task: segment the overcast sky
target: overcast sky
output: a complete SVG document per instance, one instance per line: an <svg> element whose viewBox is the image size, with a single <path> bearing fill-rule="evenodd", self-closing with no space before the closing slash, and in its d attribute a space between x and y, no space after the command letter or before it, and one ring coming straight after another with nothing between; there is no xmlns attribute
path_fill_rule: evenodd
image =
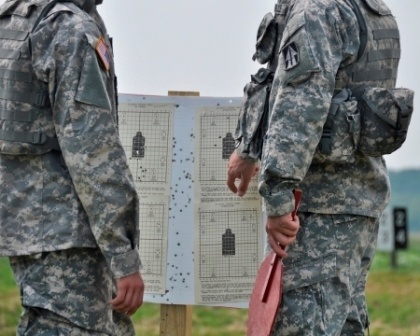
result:
<svg viewBox="0 0 420 336"><path fill-rule="evenodd" d="M202 96L227 97L240 97L244 86L250 79L250 74L255 73L260 65L251 59L254 49L257 28L263 16L268 12L273 10L276 0L104 0L103 4L98 7L107 25L110 34L114 39L114 48L120 92L153 95L166 95L169 90L199 91ZM398 21L402 38L402 58L399 72L398 85L408 87L416 90L415 106L420 110L420 46L418 35L420 28L420 0L386 0ZM386 157L389 168L420 168L419 150L420 142L420 112L415 110L407 141L400 150Z"/></svg>

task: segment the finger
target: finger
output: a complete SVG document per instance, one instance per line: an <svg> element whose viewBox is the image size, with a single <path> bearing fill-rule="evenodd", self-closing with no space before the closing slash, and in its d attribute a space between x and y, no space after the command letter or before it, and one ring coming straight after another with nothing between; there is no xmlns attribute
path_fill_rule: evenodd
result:
<svg viewBox="0 0 420 336"><path fill-rule="evenodd" d="M269 244L273 251L275 253L281 258L286 258L287 256L287 254L283 247L279 245L279 243L275 240L273 236L269 235L268 238L268 240Z"/></svg>
<svg viewBox="0 0 420 336"><path fill-rule="evenodd" d="M132 290L129 288L126 289L118 290L118 294L123 291L124 295L121 295L120 299L119 300L115 302L111 302L113 309L122 312L126 312L131 311L133 307L131 302L132 298Z"/></svg>
<svg viewBox="0 0 420 336"><path fill-rule="evenodd" d="M143 302L143 290L139 288L138 288L134 291L132 303L132 308L128 311L128 315L130 316L134 314L142 304Z"/></svg>
<svg viewBox="0 0 420 336"><path fill-rule="evenodd" d="M118 309L115 307L120 307L124 302L126 294L126 290L122 289L118 289L116 297L109 302L111 304L114 309Z"/></svg>
<svg viewBox="0 0 420 336"><path fill-rule="evenodd" d="M228 188L235 194L238 192L237 188L235 184L236 177L232 173L228 172L228 176L227 183Z"/></svg>
<svg viewBox="0 0 420 336"><path fill-rule="evenodd" d="M243 197L246 193L249 185L249 180L241 179L237 190L237 194L239 197Z"/></svg>
<svg viewBox="0 0 420 336"><path fill-rule="evenodd" d="M238 188L237 195L241 197L245 195L248 188L250 182L254 174L254 172L250 173L252 174L243 174L240 181Z"/></svg>
<svg viewBox="0 0 420 336"><path fill-rule="evenodd" d="M270 244L271 249L272 247L273 252L277 254L280 258L287 258L288 256L284 249L280 247L277 243L272 243L274 244Z"/></svg>
<svg viewBox="0 0 420 336"><path fill-rule="evenodd" d="M277 232L281 233L287 236L295 236L299 230L300 226L300 222L299 222L298 218L294 220L284 220L286 219L280 220L275 217L269 217L267 218L266 227L266 231L273 234Z"/></svg>

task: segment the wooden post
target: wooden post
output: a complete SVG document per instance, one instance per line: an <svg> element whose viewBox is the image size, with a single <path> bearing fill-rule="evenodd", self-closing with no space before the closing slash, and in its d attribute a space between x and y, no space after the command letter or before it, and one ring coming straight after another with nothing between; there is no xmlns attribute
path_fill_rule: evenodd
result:
<svg viewBox="0 0 420 336"><path fill-rule="evenodd" d="M171 90L173 91L168 91L168 96L200 96L200 93L196 91L175 91Z"/></svg>
<svg viewBox="0 0 420 336"><path fill-rule="evenodd" d="M180 305L166 305L162 304L161 307L160 335L165 336L191 336L192 324L192 306Z"/></svg>
<svg viewBox="0 0 420 336"><path fill-rule="evenodd" d="M191 336L192 324L192 307L187 305L169 305L161 304L160 327L160 335L169 336ZM195 91L168 91L168 96L200 96L200 93Z"/></svg>
<svg viewBox="0 0 420 336"><path fill-rule="evenodd" d="M393 270L397 269L398 265L397 251L394 249L391 253L391 267Z"/></svg>

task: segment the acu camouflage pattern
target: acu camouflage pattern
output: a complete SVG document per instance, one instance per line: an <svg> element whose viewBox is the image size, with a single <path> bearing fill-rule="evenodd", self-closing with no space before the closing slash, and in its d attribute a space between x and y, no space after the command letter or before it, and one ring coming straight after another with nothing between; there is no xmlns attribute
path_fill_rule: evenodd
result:
<svg viewBox="0 0 420 336"><path fill-rule="evenodd" d="M268 118L268 101L272 84L273 74L269 69L261 68L256 74L251 76L252 81L245 86L244 93L243 103L238 120L237 127L235 133L235 139L236 149L240 156L248 160L255 161L261 159L261 152L263 145L263 139L267 130Z"/></svg>
<svg viewBox="0 0 420 336"><path fill-rule="evenodd" d="M261 159L263 139L267 129L269 110L268 97L269 99L274 72L277 66L278 60L278 48L281 40L289 4L292 1L286 0L278 0L275 6L274 15L271 13L266 14L261 22L257 32L256 51L253 56L253 60L257 60L261 64L267 64L266 68L260 68L258 72L251 76L251 80L244 88L243 104L239 116L235 133L236 147L236 152L243 158L247 160L254 161Z"/></svg>
<svg viewBox="0 0 420 336"><path fill-rule="evenodd" d="M40 154L50 151L52 147L47 144L47 139L56 140L52 114L47 112L51 111L47 82L37 80L33 73L33 69L31 61L30 38L30 33L47 2L40 6L31 7L29 3L25 4L15 1L8 1L1 7L0 34L1 51L0 56L0 97L1 101L0 114L0 153L17 155L22 154Z"/></svg>
<svg viewBox="0 0 420 336"><path fill-rule="evenodd" d="M344 106L344 111L340 111L340 106L334 118L330 112L325 125L320 144L320 149L315 152L314 161L318 162L322 161L341 162L346 160L353 161L349 153L357 151L368 156L380 156L391 153L399 148L405 140L413 109L413 91L405 88L395 88L399 60L401 55L399 33L397 25L390 11L383 2L367 0L363 2L363 7L354 0L348 0L354 8L359 24L363 30L360 34L360 46L358 52L358 60L350 66L341 67L337 75L335 94L332 106L335 98L348 88L352 91L350 100L357 100L359 104L354 112L350 111ZM334 149L325 150L326 141L339 152L334 154ZM340 148L337 144L341 144L343 155L339 156ZM338 120L340 127L336 127L334 119ZM349 121L346 123L339 120L343 117ZM340 141L350 137L352 141ZM345 101L343 105L348 105L349 101Z"/></svg>
<svg viewBox="0 0 420 336"><path fill-rule="evenodd" d="M374 87L369 87L364 90L360 101L361 127L360 138L357 144L357 149L367 156L379 156L391 153L400 148L405 141L407 136L408 129L413 111L414 92L410 89L404 88L387 89Z"/></svg>
<svg viewBox="0 0 420 336"><path fill-rule="evenodd" d="M280 53L291 45L297 46L298 54L297 63L292 68L281 54L270 97L270 113L269 126L264 145L259 190L264 199L268 217L291 213L294 207L293 188L302 188L303 194L300 210L322 214L351 214L378 218L389 201L389 181L385 163L382 157L368 157L356 153L353 163L319 163L313 162L314 155L318 147L334 94L343 88L336 85L336 74L339 73L338 82L348 83L349 74L344 70L358 72L359 68L350 67L358 58L359 48L361 44L359 23L350 1L320 0L296 0L291 7L280 48ZM367 15L366 20L370 26L379 31L396 31L397 25L391 14L378 15L366 6L367 1L355 0ZM390 36L383 36L379 41L368 37L365 53L369 53L387 47L392 55L395 48L399 48L398 35L394 33ZM356 63L357 67L370 66L391 69L391 73L396 75L398 61L392 57L376 60L370 65L367 58ZM394 87L396 78L387 79L370 81L366 84L382 87ZM383 9L387 6L381 1L376 1ZM365 84L365 81L359 81L357 85Z"/></svg>
<svg viewBox="0 0 420 336"><path fill-rule="evenodd" d="M130 318L125 314L113 311L109 303L115 293L115 288L105 260L99 249L82 249L78 248L54 252L46 252L28 256L11 257L10 262L16 281L21 289L21 298L24 309L18 328L18 335L33 336L93 336L126 336L135 335Z"/></svg>
<svg viewBox="0 0 420 336"><path fill-rule="evenodd" d="M273 329L272 336L288 335L296 335L363 336L368 323L367 310L364 291L368 273L375 252L379 225L379 220L374 218L346 215L333 215L329 216L306 213L299 213L301 226L295 242L288 247L288 258L284 259L283 290L282 303Z"/></svg>
<svg viewBox="0 0 420 336"><path fill-rule="evenodd" d="M61 151L52 151L39 155L0 155L0 255L9 256L28 255L37 253L75 248L100 248L114 276L120 277L137 272L141 265L139 255L138 198L125 153L118 136L114 80L114 67L111 50L105 26L95 8L89 14L81 9L87 0L75 0L56 4L30 35L32 59L32 76L41 82L48 84L49 109L44 111L45 121L52 123L49 129L54 129ZM3 15L0 21L10 20L14 30L26 31L30 30L22 14L40 13L28 9L46 5L52 1L32 0L28 1L12 0L5 3L0 10ZM96 43L102 36L107 44L110 69L107 73L101 65L95 51ZM19 107L9 100L1 99L0 104L9 108ZM18 71L30 71L24 61Z"/></svg>

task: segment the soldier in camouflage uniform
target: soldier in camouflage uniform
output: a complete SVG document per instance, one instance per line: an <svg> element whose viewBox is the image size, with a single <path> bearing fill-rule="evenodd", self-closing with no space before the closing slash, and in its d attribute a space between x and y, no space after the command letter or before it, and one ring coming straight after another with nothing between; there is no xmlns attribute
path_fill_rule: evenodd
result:
<svg viewBox="0 0 420 336"><path fill-rule="evenodd" d="M20 289L23 310L17 334L30 336L41 335L135 335L130 317L143 303L144 284L140 272L138 212L138 197L125 153L118 136L115 75L111 45L103 22L96 9L101 0L7 0L0 9L0 255L8 256L17 283Z"/></svg>
<svg viewBox="0 0 420 336"><path fill-rule="evenodd" d="M366 302L364 293L368 272L376 247L379 217L388 202L390 193L387 170L383 156L368 156L361 152L357 145L360 128L357 93L368 87L377 87L391 90L395 88L400 50L398 27L389 9L382 0L290 0L288 10L285 28L278 51L279 58L269 99L269 113L268 129L265 135L260 168L252 150L244 151L241 141L251 136L239 136L237 149L230 158L227 183L232 192L244 196L250 178L260 169L259 191L263 198L267 217L266 228L271 248L284 259L285 268L282 301L272 335L363 335L368 323ZM334 136L335 128L330 126L338 119L328 115L339 115L345 110L346 134L340 138ZM293 189L300 188L303 192L298 221L292 222L290 214L294 207ZM248 116L248 121L259 119ZM234 183L240 178L239 187ZM247 125L238 128L246 130Z"/></svg>

